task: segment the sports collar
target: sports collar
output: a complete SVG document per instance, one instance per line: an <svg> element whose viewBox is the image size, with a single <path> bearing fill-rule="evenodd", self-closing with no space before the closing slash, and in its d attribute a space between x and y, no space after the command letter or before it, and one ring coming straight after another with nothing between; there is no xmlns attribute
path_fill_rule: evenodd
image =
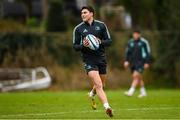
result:
<svg viewBox="0 0 180 120"><path fill-rule="evenodd" d="M89 26L95 25L94 24L94 20L93 20L91 25L87 22L83 22Z"/></svg>

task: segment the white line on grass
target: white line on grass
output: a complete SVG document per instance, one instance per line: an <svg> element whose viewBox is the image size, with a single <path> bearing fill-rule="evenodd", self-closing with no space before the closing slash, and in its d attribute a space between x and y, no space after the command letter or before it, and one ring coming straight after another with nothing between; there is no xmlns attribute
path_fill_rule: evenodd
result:
<svg viewBox="0 0 180 120"><path fill-rule="evenodd" d="M72 111L62 112L58 112L54 113L56 112L50 113L33 113L17 114L8 114L0 115L0 119L2 117L10 117L17 116L15 117L28 116L40 116L55 115L62 115L66 114L79 113L85 113L100 112L104 112L104 110L85 110L81 111ZM116 109L113 111L124 111L122 110L131 111L138 111L142 110L144 111L159 110L179 110L180 108L180 107L164 107L160 106L162 107L147 108L149 107L145 108L146 107L142 108L128 108Z"/></svg>
<svg viewBox="0 0 180 120"><path fill-rule="evenodd" d="M55 113L55 112L50 113L52 112L48 113L34 113L20 114L14 114L0 115L0 117L14 116L41 116L54 115L61 115L66 114L79 113L85 113L96 112L100 112L103 110L97 110L93 111L91 110L87 110L85 111L73 111L63 112L59 112Z"/></svg>
<svg viewBox="0 0 180 120"><path fill-rule="evenodd" d="M175 109L177 109L175 110L180 109L180 107L160 107L152 108L148 107L150 108L146 107L148 108L133 108L123 109L121 110L133 111L146 110L144 111L157 110L169 110L173 109L174 110Z"/></svg>

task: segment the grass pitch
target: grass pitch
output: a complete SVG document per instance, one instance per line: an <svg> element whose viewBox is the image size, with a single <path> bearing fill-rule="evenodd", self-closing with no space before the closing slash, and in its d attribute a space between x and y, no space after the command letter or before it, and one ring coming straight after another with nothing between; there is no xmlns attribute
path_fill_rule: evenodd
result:
<svg viewBox="0 0 180 120"><path fill-rule="evenodd" d="M0 93L0 119L59 119L109 119L104 110L101 104L97 98L96 98L98 110L92 110L87 95L87 91L63 92L53 92L41 91L39 92L25 92L21 93L17 92L9 93ZM114 119L180 119L180 90L172 90L165 89L161 90L148 90L148 96L144 98L137 98L138 92L132 97L127 97L123 95L124 90L107 91L107 95L110 103L114 111Z"/></svg>

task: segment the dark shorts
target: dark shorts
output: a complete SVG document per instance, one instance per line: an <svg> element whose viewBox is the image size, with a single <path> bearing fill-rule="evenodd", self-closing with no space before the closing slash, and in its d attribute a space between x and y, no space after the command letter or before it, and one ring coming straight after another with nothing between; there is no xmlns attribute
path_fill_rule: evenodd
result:
<svg viewBox="0 0 180 120"><path fill-rule="evenodd" d="M99 74L106 74L107 73L106 69L107 67L107 63L105 59L101 59L97 61L87 61L89 60L84 61L84 67L87 73L90 71L96 70L94 71L99 71Z"/></svg>
<svg viewBox="0 0 180 120"><path fill-rule="evenodd" d="M137 65L133 65L132 64L131 69L132 74L135 70L136 71L140 73L143 73L144 69L144 66L142 65L135 64Z"/></svg>

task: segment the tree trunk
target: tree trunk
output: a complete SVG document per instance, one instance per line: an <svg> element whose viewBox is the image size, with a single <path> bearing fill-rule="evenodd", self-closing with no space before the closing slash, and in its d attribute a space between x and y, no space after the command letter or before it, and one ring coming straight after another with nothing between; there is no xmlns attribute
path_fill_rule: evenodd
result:
<svg viewBox="0 0 180 120"><path fill-rule="evenodd" d="M0 2L0 21L2 19L3 15L3 4L1 0Z"/></svg>
<svg viewBox="0 0 180 120"><path fill-rule="evenodd" d="M132 8L131 7L132 19L132 27L135 28L139 27L140 23L139 24L140 20L139 21L140 17L141 13L140 15L141 9L141 0L138 0L138 3L137 0L131 0Z"/></svg>
<svg viewBox="0 0 180 120"><path fill-rule="evenodd" d="M47 19L48 11L48 0L42 0L43 4L42 2L43 8L43 20L46 20Z"/></svg>

